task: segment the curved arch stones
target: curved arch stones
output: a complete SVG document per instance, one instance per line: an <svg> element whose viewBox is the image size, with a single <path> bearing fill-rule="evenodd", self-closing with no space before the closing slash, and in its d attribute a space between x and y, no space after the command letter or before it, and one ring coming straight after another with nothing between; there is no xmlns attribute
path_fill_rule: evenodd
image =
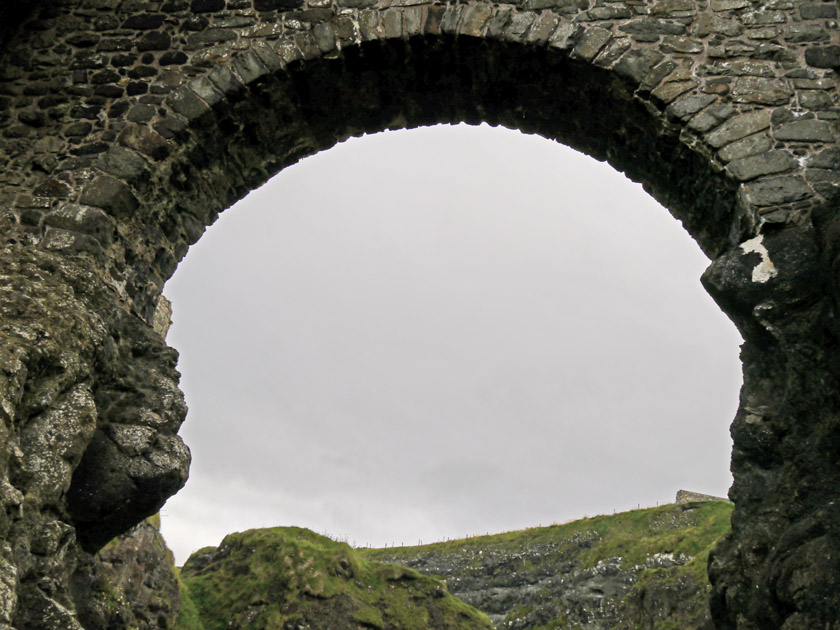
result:
<svg viewBox="0 0 840 630"><path fill-rule="evenodd" d="M733 428L733 530L710 558L711 611L718 628L837 628L840 617L840 378L836 308L840 254L838 113L840 46L837 3L818 0L466 0L458 4L424 0L45 0L34 5L0 9L0 248L0 502L0 628L99 628L89 608L91 552L161 506L186 480L189 454L176 432L187 411L177 385L176 354L164 344L155 316L162 287L190 246L223 209L285 166L353 134L439 122L487 121L554 138L609 162L640 182L682 222L713 261L703 283L744 334L744 384ZM562 193L562 172L552 184Z"/></svg>

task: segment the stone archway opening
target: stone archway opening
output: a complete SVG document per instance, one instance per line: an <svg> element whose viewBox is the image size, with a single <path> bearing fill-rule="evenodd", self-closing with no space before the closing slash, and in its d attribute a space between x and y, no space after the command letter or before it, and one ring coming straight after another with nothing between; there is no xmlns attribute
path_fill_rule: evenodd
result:
<svg viewBox="0 0 840 630"><path fill-rule="evenodd" d="M640 189L611 169L554 143L506 130L441 127L352 140L285 172L221 218L177 271L166 290L174 305L174 328L167 341L182 352L183 381L192 420L181 430L194 455L189 485L165 506L164 531L179 558L233 530L284 523L305 526L359 543L381 545L514 529L671 500L677 486L687 485L725 496L729 453L728 426L736 406L740 375L737 334L700 286L699 277L708 262L676 222Z"/></svg>
<svg viewBox="0 0 840 630"><path fill-rule="evenodd" d="M89 592L71 583L70 574L113 536L157 509L186 479L189 456L176 432L185 413L173 355L150 326L161 289L186 253L220 212L286 166L351 136L442 122L487 122L542 135L606 160L643 186L679 219L713 261L703 283L744 334L744 386L733 426L733 531L710 558L713 616L718 627L795 629L828 626L840 616L837 432L840 405L837 313L838 103L837 8L828 2L788 3L670 0L652 3L550 0L515 3L420 4L369 0L206 0L154 2L106 0L41 1L30 16L3 9L14 21L0 36L5 55L0 100L1 152L8 165L0 176L0 227L3 231L3 388L6 476L0 622L17 627L40 627L45 619L61 619L72 628Z"/></svg>

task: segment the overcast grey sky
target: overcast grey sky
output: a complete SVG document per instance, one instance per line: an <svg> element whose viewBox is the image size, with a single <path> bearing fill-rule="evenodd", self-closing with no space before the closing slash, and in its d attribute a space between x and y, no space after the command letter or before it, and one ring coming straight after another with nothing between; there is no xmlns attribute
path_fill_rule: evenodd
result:
<svg viewBox="0 0 840 630"><path fill-rule="evenodd" d="M164 291L175 308L168 342L181 352L182 386L191 410L181 432L194 457L188 485L163 508L163 532L180 565L195 548L218 543L225 534L254 527L298 524L361 545L409 544L533 526L671 501L679 488L724 495L729 485L730 427L741 382L737 331L701 287L698 279L708 262L680 224L640 188L609 167L555 143L509 130L460 126L385 133L349 141L289 168L225 213L192 249Z"/></svg>

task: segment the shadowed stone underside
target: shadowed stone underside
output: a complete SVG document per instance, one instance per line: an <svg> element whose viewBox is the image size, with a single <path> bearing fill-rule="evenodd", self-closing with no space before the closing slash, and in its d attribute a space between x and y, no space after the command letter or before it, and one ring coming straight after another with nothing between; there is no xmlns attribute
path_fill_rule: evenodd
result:
<svg viewBox="0 0 840 630"><path fill-rule="evenodd" d="M838 114L840 47L837 3L782 0L528 0L450 4L421 0L45 0L29 7L0 8L0 234L0 418L4 435L0 457L0 628L79 628L90 601L90 553L156 510L186 482L189 454L176 432L187 410L177 386L176 355L152 328L163 285L194 242L223 210L289 164L354 135L439 123L487 122L558 140L608 163L643 185L683 223L712 262L703 283L743 333L744 388L733 427L733 531L710 559L713 616L718 628L840 628L840 454L837 294L840 254ZM438 198L434 181L418 181L416 193ZM563 172L551 184L562 194ZM376 187L376 173L360 186Z"/></svg>

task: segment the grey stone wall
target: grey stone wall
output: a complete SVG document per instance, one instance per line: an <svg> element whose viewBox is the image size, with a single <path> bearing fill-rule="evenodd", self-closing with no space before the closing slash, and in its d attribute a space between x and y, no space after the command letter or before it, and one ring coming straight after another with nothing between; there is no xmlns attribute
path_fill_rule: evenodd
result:
<svg viewBox="0 0 840 630"><path fill-rule="evenodd" d="M720 628L819 628L840 618L840 534L838 530L838 353L836 312L840 243L836 201L840 177L838 137L840 48L837 3L784 0L518 0L514 2L406 0L45 0L34 5L0 9L0 224L3 252L0 262L0 417L6 437L0 450L2 487L0 627L72 627L86 594L78 574L87 554L154 511L184 482L189 455L175 433L185 412L172 352L151 329L161 289L189 248L226 207L284 167L355 134L442 122L489 122L543 135L578 148L641 181L685 226L714 262L703 281L742 332L745 384L733 430L733 532L712 560L713 613Z"/></svg>

